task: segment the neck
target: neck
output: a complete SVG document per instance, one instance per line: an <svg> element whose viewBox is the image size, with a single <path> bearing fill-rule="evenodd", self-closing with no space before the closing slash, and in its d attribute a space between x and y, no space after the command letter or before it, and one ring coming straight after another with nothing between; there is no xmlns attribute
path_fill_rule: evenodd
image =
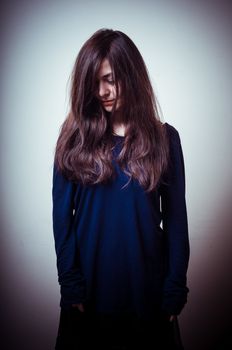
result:
<svg viewBox="0 0 232 350"><path fill-rule="evenodd" d="M120 136L125 136L125 134L126 128L124 124L117 125L117 124L115 125L114 123L113 128L113 133Z"/></svg>
<svg viewBox="0 0 232 350"><path fill-rule="evenodd" d="M125 135L126 128L126 124L122 115L123 114L118 111L116 113L115 111L111 117L112 129L113 133L118 135L123 136Z"/></svg>

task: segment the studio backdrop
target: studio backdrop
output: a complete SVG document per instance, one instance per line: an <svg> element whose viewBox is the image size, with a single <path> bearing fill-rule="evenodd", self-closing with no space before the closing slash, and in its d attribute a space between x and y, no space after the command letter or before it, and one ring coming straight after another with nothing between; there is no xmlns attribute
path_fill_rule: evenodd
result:
<svg viewBox="0 0 232 350"><path fill-rule="evenodd" d="M231 137L232 133L231 102L232 80L231 1L183 1L179 0L149 1L70 1L10 1L1 2L0 18L1 28L0 102L1 120L0 150L1 154L1 234L0 238L1 278L1 339L4 343L4 349L43 350L53 349L58 325L59 307L59 292L52 226L52 171L55 146L60 127L69 109L70 74L77 54L83 43L99 28L111 28L123 31L135 42L145 61L162 113L162 119L175 127L179 132L184 153L186 177L186 196L189 224L190 246L190 258L188 276L189 296L188 303L179 317L179 321L183 340L186 350L222 348L229 340L229 330L232 284L230 275L232 236L231 196L232 160Z"/></svg>

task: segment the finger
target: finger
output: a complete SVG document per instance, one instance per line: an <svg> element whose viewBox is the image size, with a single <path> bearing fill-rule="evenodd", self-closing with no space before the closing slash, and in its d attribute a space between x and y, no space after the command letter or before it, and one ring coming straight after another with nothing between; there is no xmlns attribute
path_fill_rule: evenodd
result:
<svg viewBox="0 0 232 350"><path fill-rule="evenodd" d="M84 308L83 304L72 304L72 307L77 308L78 308L79 311L84 312L85 311Z"/></svg>

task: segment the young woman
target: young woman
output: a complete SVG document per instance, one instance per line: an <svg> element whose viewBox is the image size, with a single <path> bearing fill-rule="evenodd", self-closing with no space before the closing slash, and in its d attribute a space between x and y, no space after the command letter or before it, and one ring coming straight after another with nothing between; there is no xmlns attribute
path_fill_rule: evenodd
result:
<svg viewBox="0 0 232 350"><path fill-rule="evenodd" d="M63 124L56 145L53 174L53 227L57 260L58 278L61 289L60 320L55 349L162 349L175 348L175 329L178 325L177 319L187 300L188 289L186 279L189 256L189 244L185 192L184 160L178 131L171 125L161 122L158 114L156 101L143 58L132 40L124 32L107 29L101 29L92 35L82 47L77 57L72 74L71 99L70 112Z"/></svg>

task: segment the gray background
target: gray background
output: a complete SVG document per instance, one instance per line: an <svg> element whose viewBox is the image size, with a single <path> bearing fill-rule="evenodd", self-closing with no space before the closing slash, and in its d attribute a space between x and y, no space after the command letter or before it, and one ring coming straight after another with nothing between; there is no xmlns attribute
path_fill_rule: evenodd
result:
<svg viewBox="0 0 232 350"><path fill-rule="evenodd" d="M232 15L230 2L222 1L99 1L78 1L6 1L1 4L1 82L0 94L1 126L0 144L1 156L1 243L0 247L2 336L0 341L4 342L4 349L46 350L53 349L58 324L59 308L59 295L51 216L52 205L51 196L53 156L59 128L68 111L69 77L78 51L87 38L98 29L104 27L121 30L130 36L142 53L163 113L163 119L177 128L181 137L185 160L187 188L186 195L188 210L191 251L188 280L190 290L188 303L179 318L184 343L187 350L222 348L222 339L228 337L231 312L231 229L232 225L231 212L231 124L232 58L231 26Z"/></svg>

